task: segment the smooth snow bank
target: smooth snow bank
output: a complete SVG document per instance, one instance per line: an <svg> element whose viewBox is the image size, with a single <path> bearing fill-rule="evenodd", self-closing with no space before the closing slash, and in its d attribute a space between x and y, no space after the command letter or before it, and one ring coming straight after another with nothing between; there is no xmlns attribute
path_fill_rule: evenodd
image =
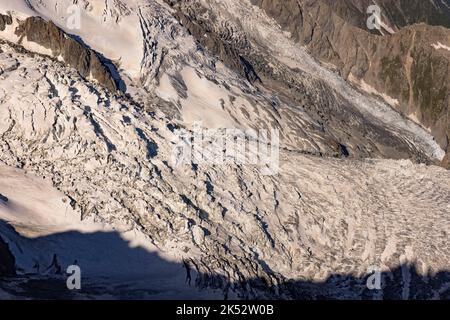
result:
<svg viewBox="0 0 450 320"><path fill-rule="evenodd" d="M188 98L182 101L183 109L183 119L185 123L192 124L197 121L203 121L204 126L208 128L232 128L236 127L236 123L233 120L228 112L222 107L222 103L228 102L229 98L229 93L225 88L210 81L204 77L200 77L193 68L187 67L182 70L181 74L188 90L187 89Z"/></svg>
<svg viewBox="0 0 450 320"><path fill-rule="evenodd" d="M11 13L13 12L20 15L23 18L35 15L35 13L31 7L27 4L27 1L19 0L0 0L0 12L4 14Z"/></svg>
<svg viewBox="0 0 450 320"><path fill-rule="evenodd" d="M71 247L70 241L78 242L75 238L85 234L115 232L112 227L97 223L92 220L81 221L80 215L70 206L71 199L52 187L52 182L38 177L24 171L6 166L0 164L0 194L8 198L7 202L0 202L0 220L9 223L23 238L10 239L16 245L23 243L14 252L21 268L27 270L31 263L30 259L40 260L39 256L48 256L54 253L59 253L64 258L65 254L60 250L70 248L70 253L79 257L91 258L96 261L100 258L93 256L89 257L89 252L93 245L100 245L87 242L85 247ZM145 238L138 234L132 235L125 232L120 235L126 241L130 241L132 246L144 245L149 251L153 249ZM58 238L57 234L62 235L60 240L54 241L49 239ZM108 244L103 242L104 249L107 250ZM2 230L2 235L5 235L5 230ZM29 251L25 255L24 251Z"/></svg>
<svg viewBox="0 0 450 320"><path fill-rule="evenodd" d="M28 237L34 237L45 236L53 233L70 231L74 230L82 232L92 232L99 231L104 228L100 225L91 224L81 222L80 216L74 211L70 205L70 199L59 192L52 187L51 181L36 177L23 171L5 166L0 166L0 193L7 197L9 201L5 203L0 203L0 219L8 222L15 226L22 235Z"/></svg>

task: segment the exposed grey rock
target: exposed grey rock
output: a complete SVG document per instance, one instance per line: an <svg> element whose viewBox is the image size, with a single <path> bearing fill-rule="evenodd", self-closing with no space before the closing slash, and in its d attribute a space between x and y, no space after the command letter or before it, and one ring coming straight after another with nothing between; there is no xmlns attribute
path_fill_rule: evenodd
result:
<svg viewBox="0 0 450 320"><path fill-rule="evenodd" d="M9 276L11 276L15 275L16 271L15 266L15 259L11 252L10 252L8 244L4 242L0 235L0 277Z"/></svg>
<svg viewBox="0 0 450 320"><path fill-rule="evenodd" d="M383 37L377 32L371 32L365 27L368 15L364 12L372 1L354 1L350 0L340 1L252 0L252 3L262 8L268 15L272 17L302 45L307 45L310 52L321 61L333 64L345 79L353 78L364 81L381 93L384 93L400 102L395 107L406 115L413 115L423 125L430 129L441 147L449 153L450 121L448 116L450 105L450 53L445 50L436 50L432 45L440 42L445 44L450 34L450 30L443 27L449 27L449 1L380 1L385 14L382 19L397 32L392 35L385 31ZM426 22L436 26L413 23ZM445 160L442 165L448 166Z"/></svg>
<svg viewBox="0 0 450 320"><path fill-rule="evenodd" d="M34 42L52 51L54 57L61 56L66 64L78 70L83 77L87 78L91 77L110 90L115 92L118 88L118 82L114 77L111 71L101 59L98 53L89 48L72 37L56 26L53 22L45 20L39 17L28 17L25 21L21 22L15 33L20 37L20 41L25 38L29 41Z"/></svg>
<svg viewBox="0 0 450 320"><path fill-rule="evenodd" d="M8 15L6 15L0 14L0 31L4 31L6 27L6 25L11 25L12 23L12 17Z"/></svg>

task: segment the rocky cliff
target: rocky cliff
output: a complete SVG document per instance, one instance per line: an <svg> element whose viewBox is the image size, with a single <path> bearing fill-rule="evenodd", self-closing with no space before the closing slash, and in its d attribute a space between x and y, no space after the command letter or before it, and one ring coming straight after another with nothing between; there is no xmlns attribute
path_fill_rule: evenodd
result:
<svg viewBox="0 0 450 320"><path fill-rule="evenodd" d="M383 21L394 30L398 30L403 27L418 23L425 23L434 26L439 26L450 27L450 4L448 0L417 1L405 0L381 0L377 1L369 0L324 0L323 2L333 8L334 12L346 21L362 29L366 29L367 9L369 6L376 3L380 6ZM268 1L254 0L254 3L270 2Z"/></svg>
<svg viewBox="0 0 450 320"><path fill-rule="evenodd" d="M24 20L17 20L18 24L14 31L15 35L18 37L17 44L32 43L36 44L48 50L51 56L78 70L83 77L95 80L110 90L115 92L119 87L119 80L115 78L111 69L112 66L107 65L100 55L100 54L91 49L83 43L66 33L51 21L47 21L39 17L29 17ZM6 32L6 26L10 25L14 28L15 24L13 17L6 15L0 15L0 38L2 32ZM12 39L9 36L7 40Z"/></svg>
<svg viewBox="0 0 450 320"><path fill-rule="evenodd" d="M46 21L38 17L28 17L15 32L20 38L19 44L25 38L29 41L37 43L42 46L51 50L54 57L61 57L66 64L78 70L83 77L88 78L93 78L110 90L114 91L118 89L117 83L110 70L101 60L98 54L78 41L72 38L50 21Z"/></svg>
<svg viewBox="0 0 450 320"><path fill-rule="evenodd" d="M3 241L1 237L0 238L0 277L5 276L10 276L15 275L15 259L13 255L11 253L7 244Z"/></svg>
<svg viewBox="0 0 450 320"><path fill-rule="evenodd" d="M449 7L442 1L382 1L383 18L386 28L382 30L382 35L369 31L366 26L367 15L365 10L371 1L360 2L350 1L302 1L252 0L252 3L263 9L281 25L284 30L288 31L297 42L306 46L313 55L323 62L334 65L343 77L363 86L368 91L386 96L391 105L430 130L442 148L449 152L450 122L449 118L450 108L450 50L448 46L450 40L449 19ZM447 160L443 165L448 166Z"/></svg>

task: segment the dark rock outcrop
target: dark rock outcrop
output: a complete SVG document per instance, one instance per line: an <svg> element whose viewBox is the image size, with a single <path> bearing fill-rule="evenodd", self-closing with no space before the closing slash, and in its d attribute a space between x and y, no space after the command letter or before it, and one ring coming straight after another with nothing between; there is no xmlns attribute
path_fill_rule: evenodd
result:
<svg viewBox="0 0 450 320"><path fill-rule="evenodd" d="M390 34L384 30L383 34L368 30L366 24L367 19L366 8L374 2L367 0L359 1L349 0L336 1L326 0L313 1L305 0L252 0L253 4L258 6L277 21L285 31L290 32L296 41L307 46L312 55L324 62L333 64L344 78L358 82L362 80L381 93L385 94L398 101L396 108L406 115L412 115L425 127L429 128L439 144L449 155L450 127L450 51L433 47L440 43L448 45L450 38L450 30L446 28L450 26L450 7L439 1L419 1L385 0L380 2L383 14L383 19L396 33Z"/></svg>
<svg viewBox="0 0 450 320"><path fill-rule="evenodd" d="M5 276L12 276L16 274L15 264L15 260L14 256L10 253L9 246L6 244L0 236L0 277Z"/></svg>
<svg viewBox="0 0 450 320"><path fill-rule="evenodd" d="M0 193L0 203L2 202L6 202L5 203L9 201L8 198Z"/></svg>
<svg viewBox="0 0 450 320"><path fill-rule="evenodd" d="M98 53L89 48L72 37L56 26L53 22L45 20L39 17L30 17L20 23L20 26L16 29L16 33L20 38L19 45L25 37L27 41L36 43L52 51L53 57L57 57L61 56L66 64L78 70L83 77L87 78L91 77L110 90L115 92L119 87L118 82L114 77L111 71L101 59Z"/></svg>
<svg viewBox="0 0 450 320"><path fill-rule="evenodd" d="M12 23L12 17L8 15L4 15L0 14L0 31L4 31L7 25L11 25Z"/></svg>

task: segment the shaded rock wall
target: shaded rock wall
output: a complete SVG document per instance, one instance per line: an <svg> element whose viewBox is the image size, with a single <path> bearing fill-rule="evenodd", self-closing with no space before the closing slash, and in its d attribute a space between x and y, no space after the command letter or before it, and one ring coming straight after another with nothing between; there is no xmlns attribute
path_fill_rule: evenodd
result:
<svg viewBox="0 0 450 320"><path fill-rule="evenodd" d="M6 27L6 25L10 25L12 24L12 20L11 16L5 15L0 14L0 31L4 31Z"/></svg>
<svg viewBox="0 0 450 320"><path fill-rule="evenodd" d="M25 37L27 41L34 42L52 51L54 57L62 57L66 64L78 70L83 77L88 78L92 78L96 80L111 91L116 91L118 88L118 84L109 68L102 62L100 57L97 53L76 40L67 34L50 21L46 21L39 17L31 17L23 21L17 29L16 32L22 42Z"/></svg>
<svg viewBox="0 0 450 320"><path fill-rule="evenodd" d="M3 241L1 237L0 238L0 277L3 276L10 276L15 275L15 259L13 255L11 253L7 244Z"/></svg>

